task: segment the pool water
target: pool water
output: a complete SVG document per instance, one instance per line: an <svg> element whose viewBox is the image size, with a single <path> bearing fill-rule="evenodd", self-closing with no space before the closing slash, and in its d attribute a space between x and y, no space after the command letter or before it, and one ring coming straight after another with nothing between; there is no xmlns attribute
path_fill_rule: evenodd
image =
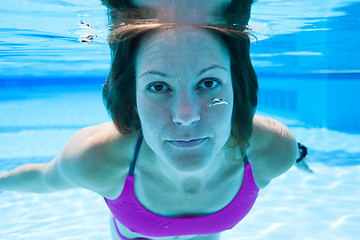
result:
<svg viewBox="0 0 360 240"><path fill-rule="evenodd" d="M299 121L271 116L287 124L300 141L309 147L309 156L308 161L315 174L310 174L293 167L290 171L275 180L265 189L261 191L258 200L248 216L232 230L224 233L221 239L225 240L252 239L313 239L344 240L357 239L360 227L360 211L359 206L360 186L360 149L358 145L360 141L360 135L337 132L321 128L309 128ZM101 85L85 85L77 88L67 89L60 87L14 88L0 91L3 97L0 102L0 112L3 113L0 122L0 171L6 171L24 163L40 163L47 162L55 156L74 133L83 127L104 122L109 120L101 99ZM89 191L76 189L50 194L3 192L0 196L0 239L111 239L108 223L109 213L105 203L101 197ZM268 113L258 113L270 116Z"/></svg>
<svg viewBox="0 0 360 240"><path fill-rule="evenodd" d="M110 54L106 43L107 25L106 8L96 0L82 1L74 0L68 1L18 0L14 1L3 1L0 18L0 173L28 163L44 163L50 161L59 153L71 136L83 127L102 123L110 120L102 103L101 90L110 66ZM287 125L301 143L309 147L308 163L315 173L310 174L294 167L271 183L266 189L260 191L258 199L248 216L232 230L223 233L221 240L271 240L275 239L314 240L356 240L360 233L360 131L337 131L308 122L309 117L302 119L292 111L285 112L279 108L269 108L261 98L257 114L272 117ZM355 0L303 1L259 0L253 4L251 23L259 41L252 46L252 59L259 77L260 95L281 89L287 91L284 96L294 102L295 82L310 82L315 79L335 79L339 87L344 79L354 82L359 80L359 22L357 15L360 9L360 1ZM0 193L0 239L10 240L37 239L110 239L109 212L103 199L94 193L84 190L75 189L51 194L42 194L7 192ZM90 44L82 44L78 38L92 30L98 37ZM317 103L325 91L321 90L308 98ZM360 112L355 103L350 110L352 116L360 116ZM92 24L93 29L78 28L81 21ZM360 96L353 88L353 96ZM289 109L297 106L289 104ZM331 90L328 97L334 96Z"/></svg>

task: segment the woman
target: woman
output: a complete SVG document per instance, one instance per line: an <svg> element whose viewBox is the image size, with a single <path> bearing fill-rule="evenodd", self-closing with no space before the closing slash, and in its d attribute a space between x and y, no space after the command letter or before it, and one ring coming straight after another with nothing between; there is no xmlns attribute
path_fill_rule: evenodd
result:
<svg viewBox="0 0 360 240"><path fill-rule="evenodd" d="M219 239L220 233L235 226L249 212L257 197L258 190L267 186L271 180L288 170L294 164L297 154L297 144L294 137L285 126L274 120L254 115L257 99L257 79L250 61L248 36L240 30L219 28L212 26L202 26L171 24L136 24L115 28L109 37L112 51L112 68L103 92L105 104L114 121L83 129L73 136L59 155L48 164L24 165L0 177L0 190L40 192L51 192L74 188L86 188L103 196L113 216L110 221L113 239Z"/></svg>

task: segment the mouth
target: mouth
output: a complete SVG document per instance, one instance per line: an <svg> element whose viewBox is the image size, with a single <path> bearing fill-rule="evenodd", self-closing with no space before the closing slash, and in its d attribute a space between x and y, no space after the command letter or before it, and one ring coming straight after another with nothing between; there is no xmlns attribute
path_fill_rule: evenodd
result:
<svg viewBox="0 0 360 240"><path fill-rule="evenodd" d="M169 143L177 147L182 148L187 148L196 147L200 145L204 142L205 142L207 138L193 138L195 139L185 140L168 140Z"/></svg>

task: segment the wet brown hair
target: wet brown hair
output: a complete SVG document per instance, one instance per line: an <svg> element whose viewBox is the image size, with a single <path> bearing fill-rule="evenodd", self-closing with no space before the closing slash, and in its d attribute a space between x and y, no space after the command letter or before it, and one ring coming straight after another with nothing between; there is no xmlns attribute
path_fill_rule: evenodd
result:
<svg viewBox="0 0 360 240"><path fill-rule="evenodd" d="M142 128L136 108L136 94L135 61L136 53L142 38L147 34L152 32L176 27L177 24L165 23L154 23L150 24L140 23L114 27L109 36L109 43L112 55L112 63L110 72L103 89L103 97L104 103L117 129L125 135ZM231 135L235 141L233 148L237 146L244 150L248 145L248 141L251 135L253 127L253 118L257 104L258 83L256 74L251 63L249 51L250 47L250 39L248 34L232 25L208 25L204 26L197 26L209 31L222 39L228 49L230 54L232 81L234 96L234 103L232 117L232 124Z"/></svg>

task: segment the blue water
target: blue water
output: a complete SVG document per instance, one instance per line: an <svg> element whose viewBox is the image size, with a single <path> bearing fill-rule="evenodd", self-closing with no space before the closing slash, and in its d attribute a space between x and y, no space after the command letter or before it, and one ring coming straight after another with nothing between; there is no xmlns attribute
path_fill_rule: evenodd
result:
<svg viewBox="0 0 360 240"><path fill-rule="evenodd" d="M299 1L260 0L253 3L249 25L258 41L253 40L251 55L254 66L259 77L260 88L259 101L259 109L300 120L312 127L322 127L350 133L360 133L360 99L358 94L360 74L360 50L357 46L360 39L359 24L360 0ZM100 0L80 1L34 1L18 0L14 2L3 0L0 14L0 87L46 85L69 85L89 83L102 84L108 73L110 64L110 54L106 41L109 25L105 7L101 5ZM91 44L80 43L79 37L93 33L97 36ZM94 28L80 28L81 22L89 24Z"/></svg>
<svg viewBox="0 0 360 240"><path fill-rule="evenodd" d="M232 230L223 233L221 240L269 240L276 239L357 240L360 224L360 214L359 203L360 189L359 185L360 179L360 151L359 146L360 134L350 134L322 128L307 127L304 123L294 119L284 118L264 112L258 113L270 116L286 124L299 140L309 147L308 163L315 173L310 174L293 167L287 173L276 179L265 189L261 191L258 200L248 216ZM48 162L58 154L73 134L83 127L101 123L109 120L101 99L101 85L93 84L68 87L60 86L46 86L6 88L0 90L3 97L0 103L0 111L2 115L0 119L0 174L23 164ZM41 194L10 192L0 193L0 239L13 240L56 239L67 240L86 239L91 240L110 239L109 220L109 212L103 199L95 193L78 189L48 194Z"/></svg>
<svg viewBox="0 0 360 240"><path fill-rule="evenodd" d="M0 38L1 62L0 76L2 80L14 77L35 79L33 77L69 77L90 77L106 77L109 67L110 56L106 41L108 21L105 7L101 5L100 0L78 1L34 1L19 0L15 1L2 1L0 12ZM259 39L258 43L252 46L252 60L259 76L278 74L343 74L360 74L359 61L360 49L356 46L360 39L359 28L360 0L299 1L260 0L255 2L252 7L250 25ZM78 40L79 36L90 31L99 36L90 44L80 44ZM93 29L80 29L78 25L82 21L91 24Z"/></svg>
<svg viewBox="0 0 360 240"><path fill-rule="evenodd" d="M294 168L276 180L263 192L251 214L234 232L226 233L223 239L314 239L353 240L357 239L360 227L359 197L360 137L360 51L358 45L360 38L360 0L303 1L259 0L253 4L250 25L259 41L253 40L251 51L252 61L259 77L260 90L258 114L272 117L279 120L288 126L297 138L309 148L308 163L316 174L310 175ZM101 89L109 70L110 55L106 40L108 25L105 8L98 0L80 1L73 0L65 1L26 0L8 1L2 0L0 12L0 173L23 164L48 162L58 154L72 135L81 128L110 120L102 103ZM61 239L109 239L107 212L100 197L86 191L72 190L66 192L47 195L15 193L1 193L0 198L0 239ZM80 43L79 37L93 32L97 37L89 44ZM82 29L78 26L81 21L91 24L93 29Z"/></svg>

